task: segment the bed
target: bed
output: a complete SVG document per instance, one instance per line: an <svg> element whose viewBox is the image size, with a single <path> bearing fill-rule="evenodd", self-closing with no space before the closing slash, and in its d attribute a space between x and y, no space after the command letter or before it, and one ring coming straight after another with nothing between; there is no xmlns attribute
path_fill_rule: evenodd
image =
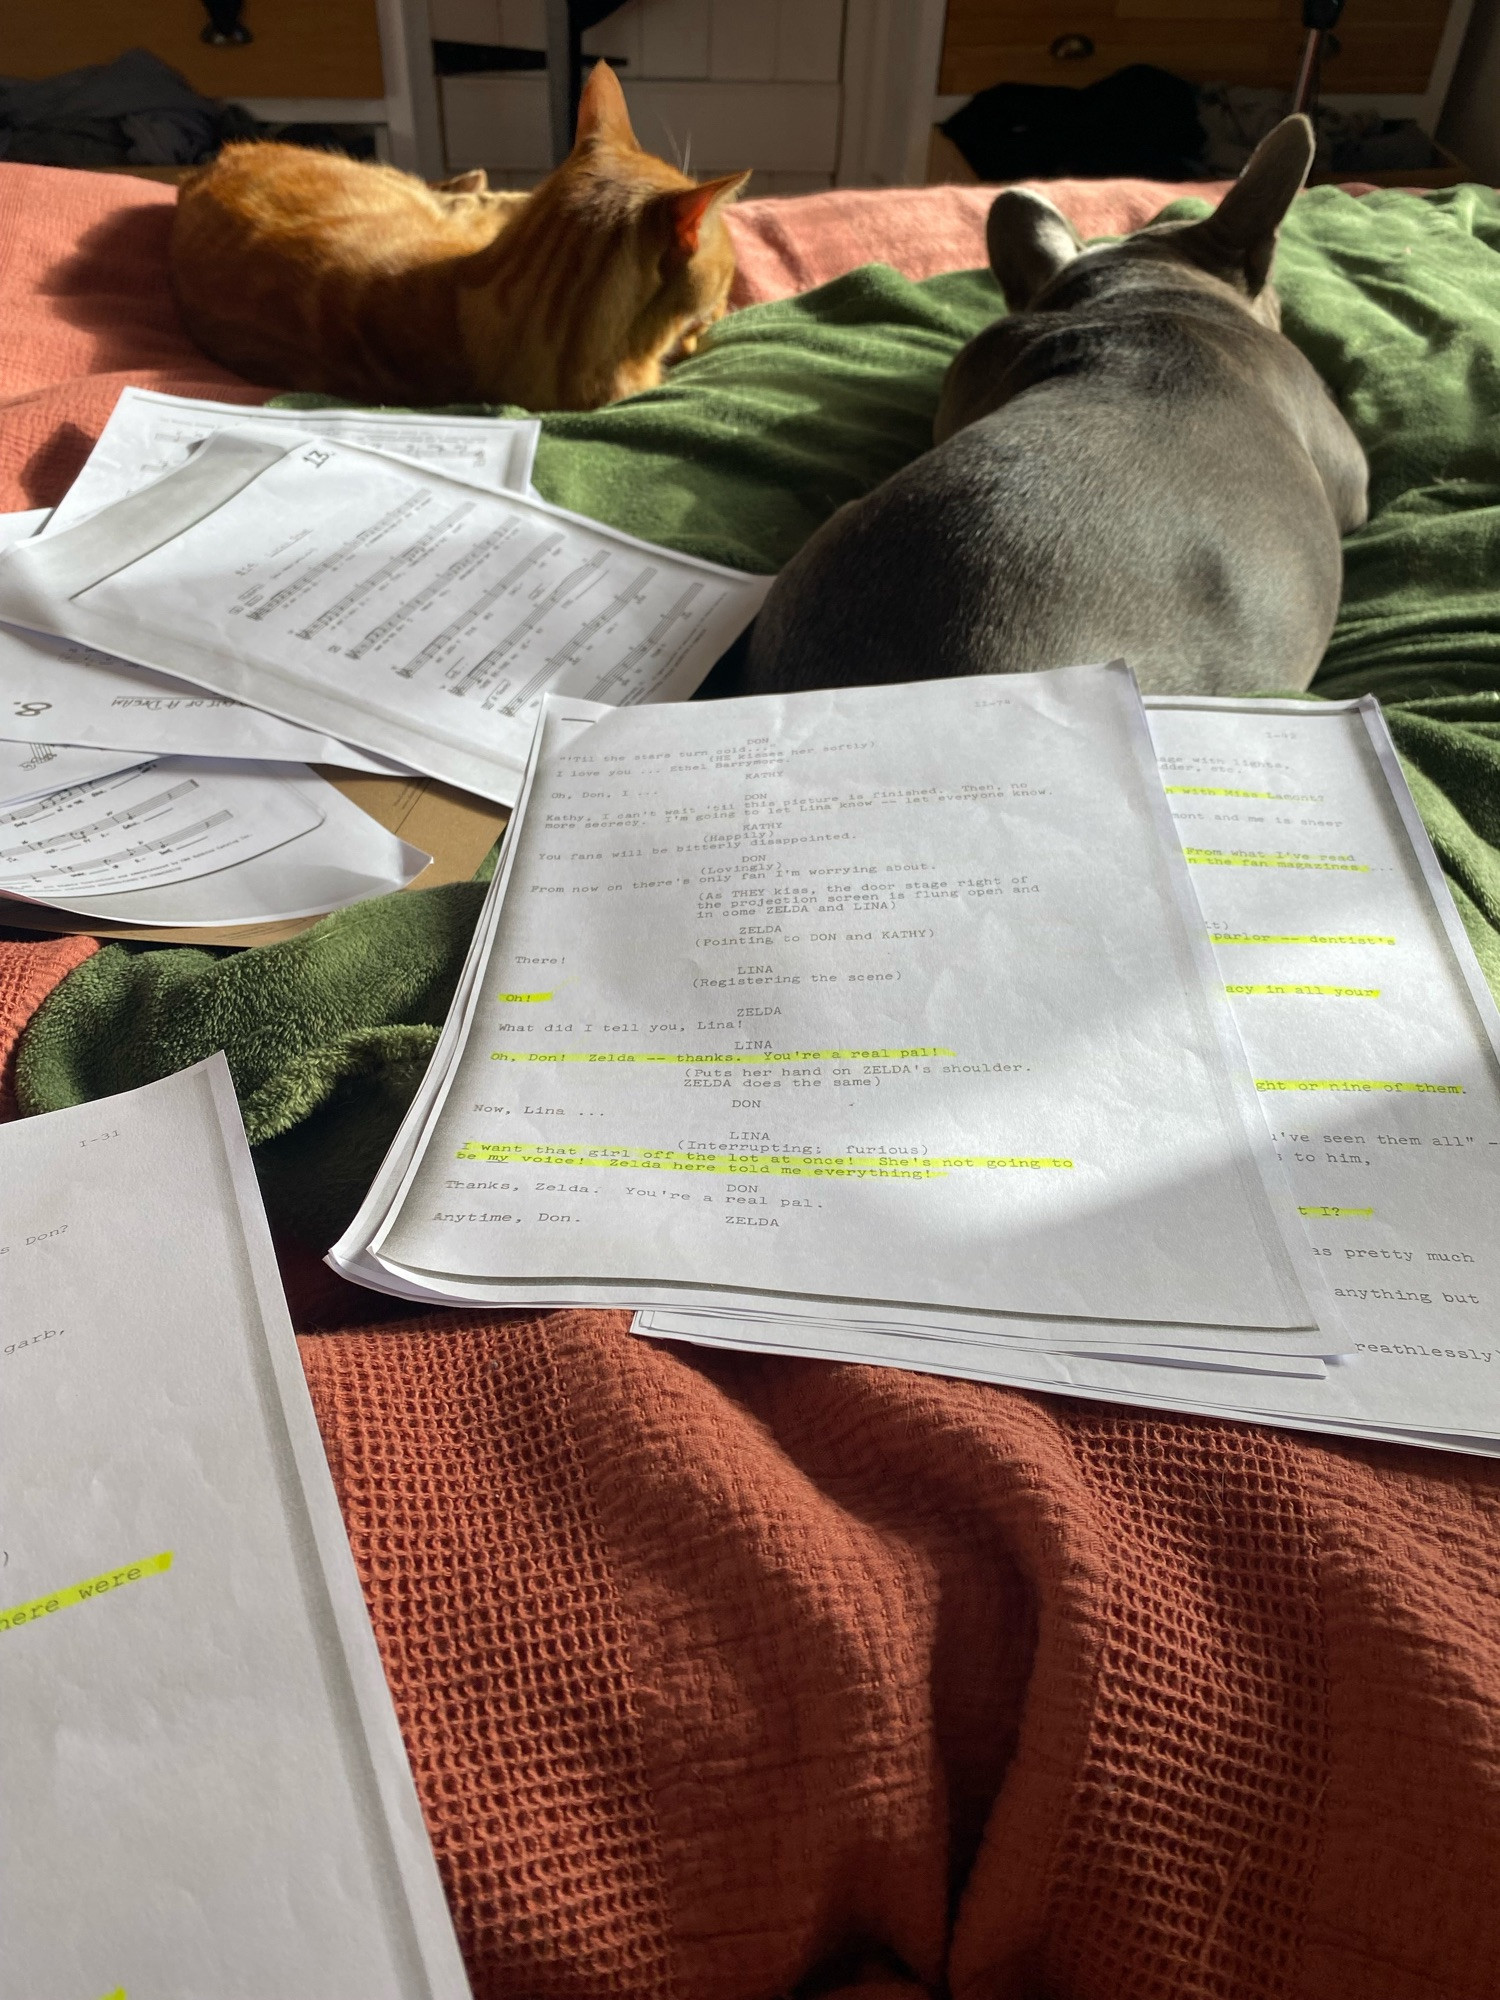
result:
<svg viewBox="0 0 1500 2000"><path fill-rule="evenodd" d="M422 1315L337 1283L317 1259L371 1173L433 1046L483 886L462 882L364 905L264 951L143 950L0 933L0 1115L33 1114L146 1081L226 1047L280 1246L307 1376L476 1996L1014 1996L1014 2000L1489 1999L1500 1950L1500 1468L1481 1461L1115 1408L875 1369L692 1351L633 1339L623 1313ZM1465 187L1427 196L1317 189L1293 211L1278 266L1288 328L1334 386L1372 458L1372 521L1348 546L1346 603L1315 692L1380 694L1481 963L1500 982L1500 198ZM744 203L735 213L739 310L660 391L607 411L548 419L535 477L546 497L716 560L773 570L831 509L922 449L946 360L999 306L981 263L985 190L949 187ZM48 505L64 491L125 382L249 403L268 395L198 356L178 327L165 276L171 190L125 179L0 165L0 508ZM1218 191L1112 181L1050 189L1085 235L1112 233Z"/></svg>

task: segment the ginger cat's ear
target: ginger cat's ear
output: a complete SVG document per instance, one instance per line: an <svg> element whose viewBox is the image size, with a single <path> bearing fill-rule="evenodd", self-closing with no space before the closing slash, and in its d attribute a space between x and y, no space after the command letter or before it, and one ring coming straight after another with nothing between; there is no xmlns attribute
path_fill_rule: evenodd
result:
<svg viewBox="0 0 1500 2000"><path fill-rule="evenodd" d="M747 170L659 196L655 205L664 214L668 227L667 261L680 266L696 254L699 247L703 224L713 209L733 196L750 179L752 170Z"/></svg>
<svg viewBox="0 0 1500 2000"><path fill-rule="evenodd" d="M639 146L632 128L623 91L617 78L606 62L597 61L584 84L580 98L575 138L575 147L593 139L602 139L638 150Z"/></svg>

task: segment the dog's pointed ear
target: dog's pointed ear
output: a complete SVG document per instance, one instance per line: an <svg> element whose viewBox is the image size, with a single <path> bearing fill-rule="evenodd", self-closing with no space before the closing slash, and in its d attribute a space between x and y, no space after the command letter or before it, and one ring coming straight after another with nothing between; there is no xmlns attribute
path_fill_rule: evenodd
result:
<svg viewBox="0 0 1500 2000"><path fill-rule="evenodd" d="M1017 188L1000 192L991 207L985 230L990 267L1012 312L1024 310L1045 285L1081 253L1083 245L1070 223L1048 199L1031 191Z"/></svg>
<svg viewBox="0 0 1500 2000"><path fill-rule="evenodd" d="M1259 145L1212 217L1181 235L1179 246L1198 264L1217 275L1227 275L1242 280L1252 299L1264 288L1271 271L1279 226L1296 195L1301 191L1313 162L1316 141L1310 119L1298 113L1283 120Z"/></svg>

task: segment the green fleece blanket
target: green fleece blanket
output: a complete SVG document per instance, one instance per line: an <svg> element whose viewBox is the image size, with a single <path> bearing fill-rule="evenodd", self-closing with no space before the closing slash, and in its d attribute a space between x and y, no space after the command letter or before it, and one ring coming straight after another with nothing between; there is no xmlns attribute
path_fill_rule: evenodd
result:
<svg viewBox="0 0 1500 2000"><path fill-rule="evenodd" d="M1333 698L1374 691L1384 702L1422 811L1487 974L1500 991L1500 197L1473 187L1420 198L1390 192L1357 200L1329 188L1303 196L1286 224L1277 269L1287 328L1334 388L1372 460L1372 520L1348 545L1344 606L1315 690ZM72 975L40 1012L20 1047L17 1081L22 1108L39 1112L140 1084L226 1048L274 1222L321 1246L339 1229L367 1184L434 1044L483 892L459 885L362 904L288 943L237 954L107 947ZM535 476L546 497L639 535L751 571L777 569L827 515L927 447L941 376L957 347L1001 310L987 273L955 273L919 284L872 265L801 297L738 312L662 388L603 411L547 419Z"/></svg>

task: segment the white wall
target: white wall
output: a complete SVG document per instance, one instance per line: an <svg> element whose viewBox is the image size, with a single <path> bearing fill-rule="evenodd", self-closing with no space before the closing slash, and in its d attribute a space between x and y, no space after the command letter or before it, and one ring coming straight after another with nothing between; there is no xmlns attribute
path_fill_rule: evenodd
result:
<svg viewBox="0 0 1500 2000"><path fill-rule="evenodd" d="M753 168L752 194L798 193L831 187L838 160L845 0L633 0L586 35L583 47L592 54L624 60L620 75L641 144L701 175ZM530 186L551 163L546 87L539 72L445 78L441 89L449 168L487 167L493 185ZM443 38L538 48L545 46L544 0L430 0L433 35Z"/></svg>
<svg viewBox="0 0 1500 2000"><path fill-rule="evenodd" d="M1500 0L1478 0L1461 52L1437 137L1465 163L1478 181L1500 186Z"/></svg>
<svg viewBox="0 0 1500 2000"><path fill-rule="evenodd" d="M624 79L820 82L838 81L843 27L843 0L631 0L583 38L587 53L625 59ZM544 0L430 0L432 33L441 38L543 49L546 41Z"/></svg>

